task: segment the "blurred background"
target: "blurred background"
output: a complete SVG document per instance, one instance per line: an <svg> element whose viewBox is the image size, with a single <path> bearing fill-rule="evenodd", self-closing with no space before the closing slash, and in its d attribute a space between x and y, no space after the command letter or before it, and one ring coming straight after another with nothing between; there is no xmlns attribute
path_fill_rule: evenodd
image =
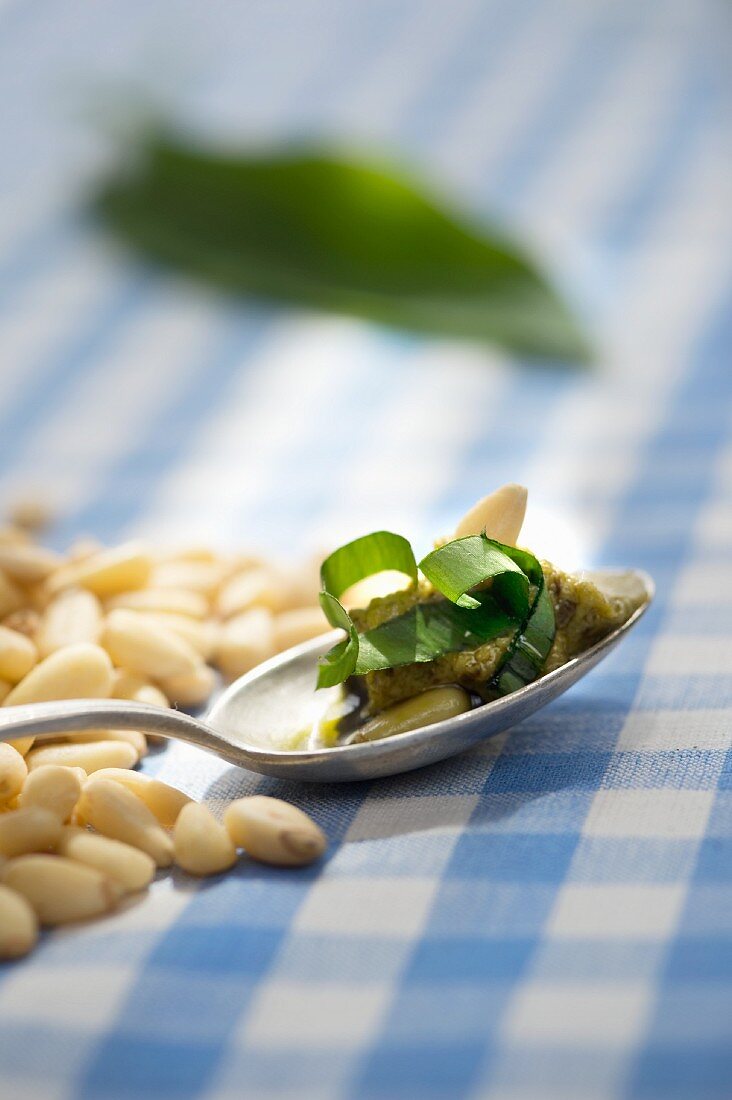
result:
<svg viewBox="0 0 732 1100"><path fill-rule="evenodd" d="M732 9L724 0L451 0L292 0L182 2L3 0L0 11L0 500L42 490L58 511L57 545L88 531L110 542L134 531L167 540L192 539L296 554L378 526L404 531L421 550L476 498L508 479L528 484L532 503L525 539L566 566L613 558L672 571L683 559L690 501L705 509L700 487L719 475L729 481L729 347L732 235L729 49ZM590 369L524 363L495 350L397 332L358 321L229 298L129 257L89 219L83 198L115 153L107 122L109 89L141 91L203 136L235 142L326 136L394 154L480 214L509 228L535 256L582 320L597 350ZM730 539L729 495L701 518L715 539Z"/></svg>

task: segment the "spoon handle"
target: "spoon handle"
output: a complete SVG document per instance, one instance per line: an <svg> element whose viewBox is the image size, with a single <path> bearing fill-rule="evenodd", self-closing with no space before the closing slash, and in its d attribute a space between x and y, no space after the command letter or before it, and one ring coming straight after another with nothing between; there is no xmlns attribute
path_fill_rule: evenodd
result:
<svg viewBox="0 0 732 1100"><path fill-rule="evenodd" d="M201 721L185 713L140 702L109 699L81 699L34 703L0 708L0 741L12 740L26 736L48 736L93 729L132 729L188 742L218 753L223 749L223 740Z"/></svg>

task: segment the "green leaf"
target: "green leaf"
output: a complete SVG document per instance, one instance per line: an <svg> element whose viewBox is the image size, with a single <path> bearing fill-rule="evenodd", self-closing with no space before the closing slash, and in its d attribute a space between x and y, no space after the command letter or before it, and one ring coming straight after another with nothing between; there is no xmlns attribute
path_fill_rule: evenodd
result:
<svg viewBox="0 0 732 1100"><path fill-rule="evenodd" d="M588 345L561 298L517 246L436 199L395 168L319 149L290 148L270 153L237 154L209 151L154 129L141 141L133 170L118 171L97 194L94 204L106 222L127 242L148 255L228 291L249 293L291 304L344 313L429 334L494 343L518 354L569 361L587 361Z"/></svg>
<svg viewBox="0 0 732 1100"><path fill-rule="evenodd" d="M554 640L556 629L554 607L546 586L543 571L537 559L528 552L509 547L502 548L520 564L536 588L535 594L527 615L515 635L489 687L500 695L508 694L534 681L541 673Z"/></svg>
<svg viewBox="0 0 732 1100"><path fill-rule="evenodd" d="M338 598L349 588L363 579L387 570L400 572L417 582L417 565L410 543L403 536L387 531L379 531L363 536L344 545L332 553L321 565L321 588Z"/></svg>
<svg viewBox="0 0 732 1100"><path fill-rule="evenodd" d="M469 590L489 579L493 581L492 590L494 595L501 600L515 617L521 618L527 614L529 606L529 578L523 568L506 551L514 550L482 534L457 539L431 552L420 563L419 567L430 582L450 600L462 607L469 608L478 606L478 600L466 594Z"/></svg>
<svg viewBox="0 0 732 1100"><path fill-rule="evenodd" d="M431 661L448 653L474 649L497 637L516 625L516 619L501 608L490 592L482 592L474 602L475 606L470 609L444 599L418 604L402 615L394 618L359 636L359 645L355 673L361 675L375 670Z"/></svg>
<svg viewBox="0 0 732 1100"><path fill-rule="evenodd" d="M333 646L328 653L319 658L318 679L317 688L331 687L344 682L355 670L359 647L358 633L348 613L336 597L326 592L320 592L320 605L332 627L344 629L348 636L342 641Z"/></svg>
<svg viewBox="0 0 732 1100"><path fill-rule="evenodd" d="M320 604L330 624L347 632L348 637L319 659L318 688L333 686L344 681L355 672L359 651L359 635L348 613L339 601L339 597L351 586L368 577L386 570L402 572L415 583L417 579L417 566L411 546L402 536L386 531L379 531L356 539L333 552L321 565L321 585Z"/></svg>

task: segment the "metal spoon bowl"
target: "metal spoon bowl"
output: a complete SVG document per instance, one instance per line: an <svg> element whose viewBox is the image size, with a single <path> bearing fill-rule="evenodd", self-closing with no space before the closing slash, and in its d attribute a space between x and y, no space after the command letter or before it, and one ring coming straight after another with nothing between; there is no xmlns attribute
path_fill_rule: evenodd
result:
<svg viewBox="0 0 732 1100"><path fill-rule="evenodd" d="M563 693L599 663L641 618L654 597L654 582L645 572L605 570L586 575L607 589L630 584L641 587L644 601L625 623L583 653L524 688L450 719L377 741L330 748L295 751L273 748L270 739L303 729L312 706L318 658L334 644L333 632L280 654L232 683L219 697L203 720L178 711L122 700L73 700L30 704L0 709L0 740L11 740L32 734L42 737L95 728L134 729L194 744L237 766L284 779L321 782L361 781L400 773L445 759L517 724Z"/></svg>

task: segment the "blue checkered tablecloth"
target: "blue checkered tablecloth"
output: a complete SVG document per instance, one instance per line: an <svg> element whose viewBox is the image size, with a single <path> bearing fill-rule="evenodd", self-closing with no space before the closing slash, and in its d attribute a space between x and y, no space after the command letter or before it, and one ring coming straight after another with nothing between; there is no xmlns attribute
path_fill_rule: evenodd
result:
<svg viewBox="0 0 732 1100"><path fill-rule="evenodd" d="M39 484L59 503L58 546L87 531L111 541L129 534L285 550L294 557L375 526L394 527L423 547L477 497L507 479L527 483L532 497L527 541L562 564L623 563L647 568L659 585L655 607L614 656L558 702L479 750L408 776L341 788L297 787L255 777L182 746L152 757L147 767L215 805L253 790L285 796L314 814L333 842L325 865L285 874L246 864L212 883L168 875L138 904L94 925L51 933L31 958L0 969L0 1093L4 1100L718 1100L732 1097L732 242L732 8L722 0L288 0L145 2L141 0L0 0L0 498ZM86 224L77 197L105 160L105 138L88 123L100 88L144 81L190 119L223 136L325 132L395 149L525 235L589 321L602 353L594 373L517 368L501 356L385 332L354 322L224 303L127 261Z"/></svg>

